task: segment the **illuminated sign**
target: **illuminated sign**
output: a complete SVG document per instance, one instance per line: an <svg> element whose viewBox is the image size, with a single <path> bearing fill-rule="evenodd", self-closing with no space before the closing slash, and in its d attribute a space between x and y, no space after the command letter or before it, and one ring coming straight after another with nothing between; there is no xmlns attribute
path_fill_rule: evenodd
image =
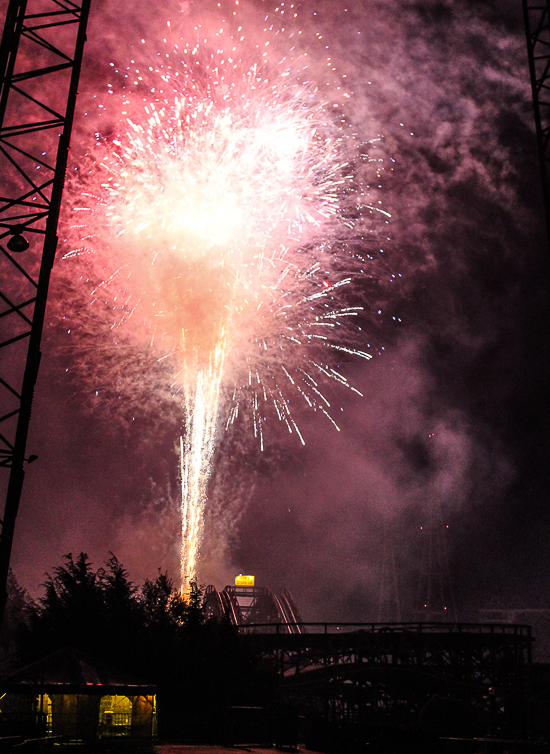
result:
<svg viewBox="0 0 550 754"><path fill-rule="evenodd" d="M246 575L240 574L235 577L235 586L254 586L254 575Z"/></svg>

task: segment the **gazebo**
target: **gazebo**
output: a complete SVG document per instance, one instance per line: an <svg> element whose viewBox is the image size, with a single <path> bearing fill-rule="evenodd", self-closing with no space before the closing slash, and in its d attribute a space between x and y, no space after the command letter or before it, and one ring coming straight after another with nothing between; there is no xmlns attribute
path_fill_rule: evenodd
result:
<svg viewBox="0 0 550 754"><path fill-rule="evenodd" d="M72 741L111 737L126 737L150 739L156 735L156 687L136 679L123 672L95 660L77 650L65 648L7 675L0 680L0 735L60 736Z"/></svg>

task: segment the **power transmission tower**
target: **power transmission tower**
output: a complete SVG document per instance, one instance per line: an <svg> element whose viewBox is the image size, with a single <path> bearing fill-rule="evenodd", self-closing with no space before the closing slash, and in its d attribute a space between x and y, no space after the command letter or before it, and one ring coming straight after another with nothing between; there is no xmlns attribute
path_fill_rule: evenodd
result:
<svg viewBox="0 0 550 754"><path fill-rule="evenodd" d="M441 506L437 503L432 505L427 515L427 523L420 528L423 536L423 546L422 565L414 614L419 620L429 622L457 622L457 615L450 572L446 539L448 526L443 523Z"/></svg>
<svg viewBox="0 0 550 754"><path fill-rule="evenodd" d="M57 229L90 4L90 0L10 0L0 50L0 278L0 465L7 472L0 488L5 499L0 538L0 621L3 615L6 601L6 586L15 524L23 483L25 458L27 438L35 384L41 355L40 347L50 276L57 244Z"/></svg>
<svg viewBox="0 0 550 754"><path fill-rule="evenodd" d="M529 65L533 99L535 121L543 194L547 231L550 246L550 0L523 0L524 17Z"/></svg>
<svg viewBox="0 0 550 754"><path fill-rule="evenodd" d="M377 621L380 623L385 622L401 622L402 618L397 575L394 538L390 530L390 522L386 519L384 530L382 546L383 546L382 557Z"/></svg>

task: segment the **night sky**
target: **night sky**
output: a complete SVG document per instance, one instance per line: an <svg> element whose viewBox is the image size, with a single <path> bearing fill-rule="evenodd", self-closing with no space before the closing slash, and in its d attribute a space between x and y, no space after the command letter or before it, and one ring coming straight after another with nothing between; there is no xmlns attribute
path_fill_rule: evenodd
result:
<svg viewBox="0 0 550 754"><path fill-rule="evenodd" d="M388 264L401 274L400 283L367 294L382 300L371 318L369 335L380 353L369 363L351 359L338 365L365 397L343 390L337 394L342 431L338 434L324 417L296 409L306 446L275 426L263 455L248 437L228 434L220 438L200 581L222 588L239 572L256 574L256 583L291 589L305 620L374 620L394 616L379 613L380 589L393 553L403 619L413 615L430 511L441 518L458 618L474 620L480 607L549 607L546 588L550 574L548 387L548 258L521 3L443 2L308 0L298 6L304 22L304 45L318 50L315 33L320 31L354 92L348 115L365 140L383 134L380 150L386 164L380 191L389 222ZM164 416L161 404L136 405L134 422L123 417L72 362L101 364L102 356L70 346L63 316L78 324L74 304L63 285L60 258L54 268L49 315L27 451L40 457L27 471L11 563L20 582L38 597L44 574L59 564L64 553L86 551L97 566L113 551L137 583L163 569L178 576L178 416ZM169 17L183 23L194 3L165 3L157 30L143 0L122 6L113 0L93 0L75 138L81 148L95 133L93 94L104 93L111 59L123 67L142 36L154 37Z"/></svg>

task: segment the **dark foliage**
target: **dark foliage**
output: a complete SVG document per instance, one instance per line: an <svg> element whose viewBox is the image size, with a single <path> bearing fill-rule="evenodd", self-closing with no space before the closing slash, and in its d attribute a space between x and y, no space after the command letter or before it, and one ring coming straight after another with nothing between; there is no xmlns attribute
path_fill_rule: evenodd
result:
<svg viewBox="0 0 550 754"><path fill-rule="evenodd" d="M274 697L277 673L256 656L229 623L205 620L202 608L202 589L195 583L191 583L189 595L182 596L166 572L159 571L154 580L146 579L141 588L135 585L118 559L112 554L103 567L96 570L84 552L75 557L70 553L45 581L43 597L35 603L14 592L12 610L24 609L25 620L17 623L12 632L17 639L21 666L65 647L72 647L146 682L158 685L159 731L160 736L219 741L224 739L225 710L232 705L268 705Z"/></svg>
<svg viewBox="0 0 550 754"><path fill-rule="evenodd" d="M6 587L8 598L0 632L0 666L4 673L21 665L21 659L19 651L19 639L28 629L32 613L33 603L31 598L24 588L20 586L14 574L10 568Z"/></svg>

